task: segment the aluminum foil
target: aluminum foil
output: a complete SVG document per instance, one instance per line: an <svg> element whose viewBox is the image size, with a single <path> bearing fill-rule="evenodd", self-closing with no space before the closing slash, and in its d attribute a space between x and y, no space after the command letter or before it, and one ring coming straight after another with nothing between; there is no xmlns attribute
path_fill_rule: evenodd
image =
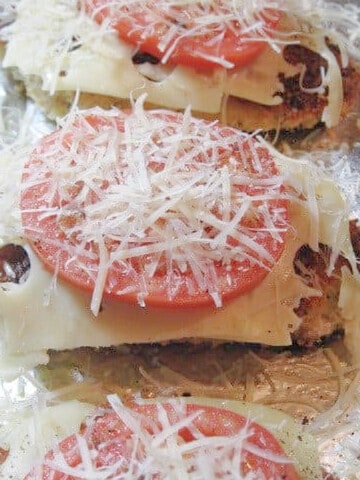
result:
<svg viewBox="0 0 360 480"><path fill-rule="evenodd" d="M358 366L349 365L344 359L342 364L351 374L346 385L341 387L337 382L327 387L328 403L324 400L324 394L318 386L317 392L314 385L307 382L305 369L303 378L286 378L286 368L293 372L294 365L285 359L282 369L281 385L278 386L279 391L284 390L284 382L289 382L289 388L305 397L313 395L314 405L307 409L296 411L298 418L315 417L306 428L318 439L323 463L328 471L335 472L340 480L360 479L360 378L356 373ZM310 155L312 160L334 177L348 200L349 216L360 219L360 108L339 128L329 134L320 132L307 143L283 148L294 156ZM54 353L48 366L35 370L26 371L14 381L4 382L0 386L0 407L6 408L10 405L20 408L31 403L36 396L47 388L62 388L66 390L70 383L76 385L101 381L107 359L99 361L98 352L77 352L74 356L65 358ZM0 149L19 143L34 142L55 127L32 102L25 98L21 85L14 83L6 73L0 69ZM166 352L149 351L137 353L122 351L113 353L118 361L116 370L113 366L105 370L113 385L119 377L119 368L123 370L123 375L128 377L124 387L135 389L150 370L154 381L162 389L167 388L169 393L186 393L186 387L195 383L193 378L179 380L178 390L166 383L166 373L163 367L168 368L170 360ZM276 381L271 380L257 397L250 398L240 389L234 392L234 398L252 400L267 403L286 411L285 400L276 397ZM14 2L0 1L0 27L10 22L14 13ZM248 352L238 352L237 358L232 351L232 357L227 354L232 362L248 361ZM221 396L221 385L209 383L208 390L210 396ZM276 376L276 368L267 358L267 374ZM100 364L101 369L84 369L83 364ZM332 426L325 429L324 415L332 419ZM299 357L295 360L297 369L304 366L304 359ZM129 371L136 366L137 371L133 378L129 381ZM341 388L345 388L341 403L336 400ZM329 378L335 376L336 372L331 369L325 371ZM221 360L217 357L208 359L214 365ZM321 405L317 413L315 404ZM309 148L310 143L316 147ZM111 362L114 366L114 355ZM82 355L86 355L85 362Z"/></svg>

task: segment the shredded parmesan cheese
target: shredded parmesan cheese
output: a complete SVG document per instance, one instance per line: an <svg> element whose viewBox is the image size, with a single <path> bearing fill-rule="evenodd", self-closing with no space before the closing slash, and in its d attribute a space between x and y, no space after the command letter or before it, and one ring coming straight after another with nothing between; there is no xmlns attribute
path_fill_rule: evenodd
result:
<svg viewBox="0 0 360 480"><path fill-rule="evenodd" d="M273 162L266 149L249 135L192 118L189 111L183 116L160 111L149 113L142 108L142 97L133 108L133 113L102 112L96 126L91 119L101 112L96 110L81 114L73 113L64 121L61 133L51 137L32 155L33 159L25 169L23 193L32 188L38 200L23 209L23 215L37 215L24 227L32 240L46 242L68 252L67 265L76 262L95 284L91 309L98 314L104 291L120 295L132 289L137 292L139 304L145 304L150 281L160 275L168 298L172 299L183 286L186 275L186 293L192 295L198 291L208 292L217 307L222 306L222 283L232 284L231 274L237 271L250 272L254 265L269 271L275 263L279 246L283 244L288 222L282 176L276 173ZM42 238L41 222L54 218L60 232L56 237ZM117 287L117 275L129 277L125 287ZM219 274L219 266L225 270Z"/></svg>

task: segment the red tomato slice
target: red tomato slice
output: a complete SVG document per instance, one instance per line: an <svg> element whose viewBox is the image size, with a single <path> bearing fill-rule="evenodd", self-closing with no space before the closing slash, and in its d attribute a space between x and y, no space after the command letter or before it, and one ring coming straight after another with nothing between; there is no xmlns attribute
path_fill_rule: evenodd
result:
<svg viewBox="0 0 360 480"><path fill-rule="evenodd" d="M120 112L118 116L84 116L79 114L66 127L46 137L34 151L26 163L23 176L21 198L22 220L26 236L45 265L63 279L83 289L122 301L164 307L194 307L217 304L250 291L264 279L282 253L288 228L288 205L282 179L268 150L250 136L233 129L182 115L161 111L144 112Z"/></svg>
<svg viewBox="0 0 360 480"><path fill-rule="evenodd" d="M216 478L223 479L222 470L227 460L244 475L250 471L259 473L257 478L272 480L282 479L291 480L300 480L299 475L276 438L264 427L232 411L220 408L188 404L180 407L167 403L144 405L132 404L131 409L122 407L118 413L112 410L105 412L99 411L85 423L78 435L73 435L60 442L57 448L48 452L42 466L41 476L36 476L40 469L28 473L24 480L75 480L86 477L80 475L80 468L84 472L88 471L90 462L92 475L97 471L107 472L109 480L119 478L123 472L133 472L133 478L141 478L147 473L146 478L166 479L166 468L175 464L179 469L179 457L174 458L174 449L164 450L165 439L171 438L171 443L190 446L182 456L186 471L199 478L194 472L199 468L196 458L207 451L208 464L215 470ZM202 447L200 442L209 437L218 438L216 445L206 442L208 446ZM230 448L225 446L223 438L234 441ZM164 429L173 426L173 432L169 432ZM148 466L146 470L141 470L146 461ZM162 441L158 439L165 432Z"/></svg>
<svg viewBox="0 0 360 480"><path fill-rule="evenodd" d="M280 20L280 12L268 8L254 14L245 11L242 5L237 11L232 1L216 0L208 3L198 2L177 5L165 0L153 0L128 2L124 1L110 2L106 0L84 0L86 11L100 23L107 21L116 29L120 38L142 51L152 55L165 63L186 65L198 69L207 69L222 66L226 68L240 67L247 64L260 54L266 44L265 38L270 36Z"/></svg>

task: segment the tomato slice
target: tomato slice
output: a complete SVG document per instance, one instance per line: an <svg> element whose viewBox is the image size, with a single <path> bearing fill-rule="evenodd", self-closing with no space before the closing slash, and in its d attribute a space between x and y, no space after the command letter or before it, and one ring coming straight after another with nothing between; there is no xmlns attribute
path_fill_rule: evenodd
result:
<svg viewBox="0 0 360 480"><path fill-rule="evenodd" d="M116 29L120 38L139 49L169 64L179 64L200 69L210 69L221 66L228 68L240 67L246 65L259 55L267 43L265 39L271 36L280 19L280 13L272 9L265 9L251 13L241 5L236 6L236 2L217 0L209 2L190 2L186 4L159 0L135 1L129 2L121 0L110 2L106 0L85 0L85 9L100 23L107 21Z"/></svg>
<svg viewBox="0 0 360 480"><path fill-rule="evenodd" d="M25 235L46 267L68 282L99 296L111 297L121 301L169 308L196 307L212 305L221 306L222 302L251 291L264 279L282 254L289 225L287 196L282 179L268 150L254 138L229 127L166 111L137 111L135 106L134 111L94 115L78 114L61 129L47 136L32 153L25 165L21 191L21 209Z"/></svg>
<svg viewBox="0 0 360 480"><path fill-rule="evenodd" d="M99 411L85 422L80 432L61 441L58 447L48 452L45 457L40 476L35 476L40 470L35 470L26 476L25 480L41 479L46 480L76 480L80 478L87 478L86 471L91 479L97 471L103 472L101 478L113 479L122 478L121 473L132 473L131 478L151 478L155 479L170 478L167 473L182 468L189 474L189 478L206 478L206 468L211 470L217 479L224 478L226 470L231 468L245 476L250 472L261 480L300 480L299 475L276 438L267 429L243 416L227 409L189 404L157 403L143 405L135 403L126 407L120 404L115 410ZM173 473L171 478L181 478ZM228 470L226 478L230 478ZM211 437L213 442L207 441Z"/></svg>

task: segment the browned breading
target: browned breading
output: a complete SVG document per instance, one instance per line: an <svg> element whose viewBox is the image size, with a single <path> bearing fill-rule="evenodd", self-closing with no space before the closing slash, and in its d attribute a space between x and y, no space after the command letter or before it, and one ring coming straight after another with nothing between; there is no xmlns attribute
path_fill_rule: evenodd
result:
<svg viewBox="0 0 360 480"><path fill-rule="evenodd" d="M342 333L344 329L343 320L338 304L341 281L341 268L346 265L349 266L347 261L343 256L339 256L336 262L334 270L330 276L326 273L329 264L331 252L327 246L321 245L318 252L313 251L309 246L304 245L298 252L294 262L294 266L296 273L300 275L306 284L323 292L322 296L305 298L301 299L299 306L296 310L296 314L302 318L302 323L300 327L293 335L293 340L296 344L304 346L312 346L337 333ZM360 258L360 229L356 222L352 221L349 226L353 246L356 256Z"/></svg>
<svg viewBox="0 0 360 480"><path fill-rule="evenodd" d="M307 246L303 246L298 252L294 264L295 270L303 279L306 284L323 292L322 296L303 298L300 302L299 306L295 311L298 316L302 318L302 323L299 329L294 332L293 337L294 342L303 346L311 346L332 335L336 332L340 333L343 329L343 321L338 306L338 302L341 280L341 266L346 263L341 256L336 263L336 266L331 276L327 276L326 271L330 256L330 250L325 246L321 245L319 251L315 252Z"/></svg>
<svg viewBox="0 0 360 480"><path fill-rule="evenodd" d="M14 244L7 244L0 247L0 282L9 282L20 283L26 276L30 268L30 262L28 254L22 246Z"/></svg>
<svg viewBox="0 0 360 480"><path fill-rule="evenodd" d="M226 117L226 122L243 130L248 131L253 131L257 129L261 129L267 132L274 130L307 130L312 129L321 123L321 119L322 113L327 104L326 97L313 93L308 93L301 90L299 84L299 76L285 78L280 72L279 77L285 88L285 92L282 94L284 102L275 106L266 106L233 97L230 97L227 104ZM340 117L344 118L354 109L359 96L360 69L352 65L342 70L344 92L344 100Z"/></svg>

